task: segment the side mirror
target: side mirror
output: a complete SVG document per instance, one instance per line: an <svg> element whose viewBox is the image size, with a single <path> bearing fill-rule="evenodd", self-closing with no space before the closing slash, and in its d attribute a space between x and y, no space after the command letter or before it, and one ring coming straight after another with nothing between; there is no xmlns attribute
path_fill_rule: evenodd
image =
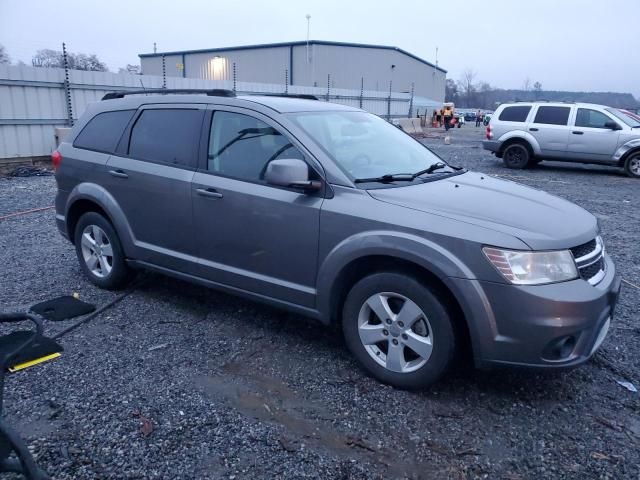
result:
<svg viewBox="0 0 640 480"><path fill-rule="evenodd" d="M321 183L317 181L309 180L309 167L303 160L297 159L279 159L270 161L267 167L264 176L265 181L269 184L285 187L299 188L306 191L313 191L321 189Z"/></svg>
<svg viewBox="0 0 640 480"><path fill-rule="evenodd" d="M620 130L621 128L616 121L607 121L606 123L605 121L604 127L613 130Z"/></svg>

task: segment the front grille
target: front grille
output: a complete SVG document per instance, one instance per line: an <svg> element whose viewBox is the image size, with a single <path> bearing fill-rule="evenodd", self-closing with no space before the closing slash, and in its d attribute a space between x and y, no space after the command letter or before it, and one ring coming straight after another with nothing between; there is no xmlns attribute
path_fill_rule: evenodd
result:
<svg viewBox="0 0 640 480"><path fill-rule="evenodd" d="M570 249L575 259L577 259L586 255L587 255L595 250L597 245L596 238L586 243Z"/></svg>
<svg viewBox="0 0 640 480"><path fill-rule="evenodd" d="M601 256L598 261L588 266L579 269L580 274L583 279L588 281L597 275L600 271L604 270L604 260Z"/></svg>
<svg viewBox="0 0 640 480"><path fill-rule="evenodd" d="M581 278L587 281L593 285L597 284L604 276L605 267L604 252L604 246L599 236L598 237L589 242L570 249L576 262L578 269Z"/></svg>

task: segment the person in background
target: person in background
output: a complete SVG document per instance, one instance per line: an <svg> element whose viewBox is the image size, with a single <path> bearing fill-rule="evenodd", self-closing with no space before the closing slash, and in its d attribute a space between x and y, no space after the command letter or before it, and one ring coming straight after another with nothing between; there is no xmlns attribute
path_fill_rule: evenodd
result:
<svg viewBox="0 0 640 480"><path fill-rule="evenodd" d="M431 126L436 128L438 127L437 120L437 109L434 109L433 111L432 118L432 122Z"/></svg>
<svg viewBox="0 0 640 480"><path fill-rule="evenodd" d="M443 110L443 118L445 126L445 130L448 131L451 126L452 113L451 109L447 108L448 109Z"/></svg>
<svg viewBox="0 0 640 480"><path fill-rule="evenodd" d="M437 121L437 127L438 129L441 125L442 119L442 114L443 110L441 109L439 110L437 110L436 123Z"/></svg>
<svg viewBox="0 0 640 480"><path fill-rule="evenodd" d="M479 109L476 113L476 122L475 126L478 127L482 124L482 115L480 110Z"/></svg>

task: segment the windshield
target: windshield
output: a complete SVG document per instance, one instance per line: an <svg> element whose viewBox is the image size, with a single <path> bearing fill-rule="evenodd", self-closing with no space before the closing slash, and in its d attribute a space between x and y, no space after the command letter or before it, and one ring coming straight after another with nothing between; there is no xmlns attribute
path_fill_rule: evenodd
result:
<svg viewBox="0 0 640 480"><path fill-rule="evenodd" d="M640 122L631 115L614 108L606 108L607 111L615 116L626 124L631 127L640 127Z"/></svg>
<svg viewBox="0 0 640 480"><path fill-rule="evenodd" d="M353 180L399 174L411 174L427 169L433 165L444 162L424 146L393 125L374 115L364 112L308 112L291 114L290 118L302 128Z"/></svg>

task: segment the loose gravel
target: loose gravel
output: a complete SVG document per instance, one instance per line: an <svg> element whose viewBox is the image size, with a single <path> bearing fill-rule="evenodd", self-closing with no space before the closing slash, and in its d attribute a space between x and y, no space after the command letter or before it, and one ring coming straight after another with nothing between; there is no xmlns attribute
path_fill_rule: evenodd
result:
<svg viewBox="0 0 640 480"><path fill-rule="evenodd" d="M141 286L115 306L60 340L66 350L63 358L9 377L6 387L5 414L27 440L39 463L56 479L242 479L279 478L359 479L398 478L421 479L637 478L640 474L640 397L615 382L628 381L640 388L640 329L638 323L639 289L625 283L614 323L606 342L590 363L566 373L543 373L517 370L479 371L461 368L426 392L404 392L382 385L362 374L348 353L338 331L262 305L156 275L146 275ZM451 145L444 144L442 131L423 141L449 162L549 191L587 208L599 217L605 242L625 281L640 286L640 214L640 183L613 169L545 162L533 170L505 170L500 161L481 149L482 129L469 125L451 132ZM0 221L0 309L13 310L59 295L77 292L83 300L103 305L118 295L92 287L82 276L72 246L57 233L52 209ZM56 190L53 177L26 178L0 178L0 215L51 205ZM71 322L47 323L48 332L55 334Z"/></svg>

